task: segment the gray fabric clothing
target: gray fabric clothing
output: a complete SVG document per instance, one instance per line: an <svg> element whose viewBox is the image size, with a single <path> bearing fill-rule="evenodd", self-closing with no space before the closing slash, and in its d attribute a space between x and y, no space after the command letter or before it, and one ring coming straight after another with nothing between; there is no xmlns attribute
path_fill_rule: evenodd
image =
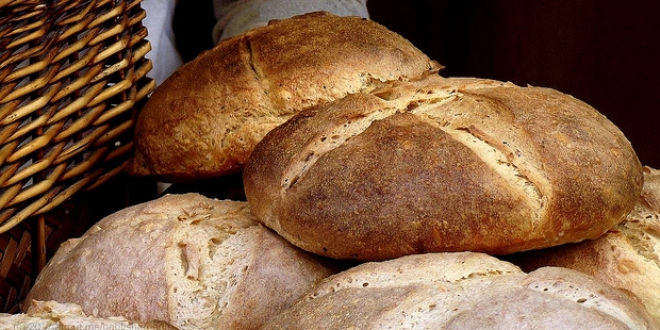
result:
<svg viewBox="0 0 660 330"><path fill-rule="evenodd" d="M213 0L214 12L217 21L213 33L213 39L216 43L223 39L240 34L250 29L267 24L271 19L283 19L302 14L318 11L326 11L341 16L354 16L369 17L366 4L368 0Z"/></svg>

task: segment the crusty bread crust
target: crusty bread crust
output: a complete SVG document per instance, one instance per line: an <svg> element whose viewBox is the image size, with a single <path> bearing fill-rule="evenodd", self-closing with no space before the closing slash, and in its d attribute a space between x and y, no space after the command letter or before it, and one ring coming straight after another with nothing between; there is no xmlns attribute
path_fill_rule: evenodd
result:
<svg viewBox="0 0 660 330"><path fill-rule="evenodd" d="M314 289L306 294L289 309L268 321L262 329L306 329L462 329L658 329L660 323L652 318L635 296L601 283L591 277L569 269L548 267L527 274L511 264L481 253L459 252L412 255L392 260L362 264L327 278Z"/></svg>
<svg viewBox="0 0 660 330"><path fill-rule="evenodd" d="M511 261L528 271L545 266L557 266L571 268L595 277L612 286L630 291L639 297L653 316L660 321L660 170L645 167L643 192L633 210L623 222L599 238L575 244L568 244L549 249L528 252L510 257Z"/></svg>
<svg viewBox="0 0 660 330"><path fill-rule="evenodd" d="M212 200L197 194L167 195L158 199L121 210L103 219L80 238L69 240L63 245L39 275L26 300L52 300L80 305L86 314L100 317L121 316L131 320L162 320L182 329L255 329L267 318L280 312L319 281L335 271L331 265L295 247L257 222L251 215L246 203L226 200Z"/></svg>
<svg viewBox="0 0 660 330"><path fill-rule="evenodd" d="M216 47L180 68L160 86L154 92L140 114L135 129L135 158L127 170L134 175L151 175L168 182L192 181L241 171L254 147L266 133L302 109L342 97L348 94L373 90L387 81L412 79L430 72L437 72L441 67L401 36L372 21L356 17L340 17L325 13L311 13L289 19L272 22L268 25L220 42Z"/></svg>
<svg viewBox="0 0 660 330"><path fill-rule="evenodd" d="M342 259L381 260L414 253L456 251L477 251L499 255L596 238L620 222L632 208L642 188L642 167L632 147L620 130L592 107L572 97L548 88L524 87L490 80L429 77L412 82L396 83L373 92L353 95L305 111L269 133L255 150L244 172L245 193L252 212L261 221L297 246L321 255Z"/></svg>

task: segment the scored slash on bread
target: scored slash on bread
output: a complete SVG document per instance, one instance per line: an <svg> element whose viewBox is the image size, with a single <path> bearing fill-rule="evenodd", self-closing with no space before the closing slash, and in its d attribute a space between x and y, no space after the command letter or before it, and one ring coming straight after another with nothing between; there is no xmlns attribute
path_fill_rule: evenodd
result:
<svg viewBox="0 0 660 330"><path fill-rule="evenodd" d="M373 95L386 101L381 103L379 99L368 96L355 96L356 102L363 103L365 111L375 111L370 113L361 113L359 118L342 117L344 112L330 110L326 117L321 113L315 115L319 117L323 116L323 123L327 123L326 127L316 129L321 132L304 147L309 151L299 153L282 176L282 188L291 188L314 164L316 160L345 143L349 139L364 132L373 122L380 121L399 113L404 109L426 124L447 133L453 139L473 150L480 160L486 163L511 185L522 187L528 197L524 200L532 205L529 207L541 211L549 185L548 180L539 168L531 167L524 169L514 165L515 154L520 155L520 151L512 149L511 144L521 144L528 140L527 136L505 126L498 132L505 137L497 140L489 134L482 131L468 118L465 123L454 118L450 122L445 118L463 116L461 108L452 109L452 104L460 94L456 90L430 95L419 91L408 97L400 95L394 96L391 89L387 89L383 92L377 91ZM471 88L487 88L494 87L511 88L515 85L492 81L467 80L466 83L471 84ZM482 118L494 117L502 113L487 113L492 110L485 107L480 109ZM437 108L446 103L449 113L439 114ZM532 149L535 154L527 157L539 157L538 152ZM469 95L469 91L461 90L462 94ZM350 113L354 109L344 109ZM490 100L484 99L480 102L487 102Z"/></svg>
<svg viewBox="0 0 660 330"><path fill-rule="evenodd" d="M306 14L288 19L273 21L268 25L222 41L214 48L181 67L155 90L139 114L135 130L135 157L126 170L135 176L152 176L166 182L188 182L241 172L253 148L266 133L305 108L340 98L352 93L368 92L389 81L410 80L426 74L436 73L443 67L430 59L407 40L376 22L358 17L343 17L321 12Z"/></svg>
<svg viewBox="0 0 660 330"><path fill-rule="evenodd" d="M620 222L632 208L642 187L642 167L630 143L616 126L587 104L555 90L535 87L521 87L491 80L447 78L433 75L415 81L394 83L373 92L356 94L308 109L267 134L254 150L243 175L246 196L252 212L258 219L297 246L318 254L338 259L382 260L414 253L458 251L476 251L499 255L596 238Z"/></svg>

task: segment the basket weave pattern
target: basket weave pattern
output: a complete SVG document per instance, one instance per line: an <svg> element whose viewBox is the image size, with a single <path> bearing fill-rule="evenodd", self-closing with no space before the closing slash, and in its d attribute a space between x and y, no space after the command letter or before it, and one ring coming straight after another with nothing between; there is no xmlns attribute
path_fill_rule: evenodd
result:
<svg viewBox="0 0 660 330"><path fill-rule="evenodd" d="M54 253L61 243L72 237L80 237L92 223L93 219L90 215L88 207L71 200L66 200L55 210L47 213L37 221L26 221L19 224L0 236L0 244L3 248L0 260L0 311L8 313L18 313L21 301L25 298L31 287L39 269L39 264L43 265ZM46 244L36 243L42 241Z"/></svg>
<svg viewBox="0 0 660 330"><path fill-rule="evenodd" d="M152 80L145 77L152 63L143 57L151 48L145 37L148 31L140 24L145 15L136 0L67 0L55 1L17 0L0 7L0 233L6 231L28 217L48 212L79 190L94 188L122 170L132 151L132 130L136 116L136 103L143 99L155 86Z"/></svg>
<svg viewBox="0 0 660 330"><path fill-rule="evenodd" d="M145 76L151 68L151 62L143 56L151 49L146 39L147 31L141 22L146 15L140 6L140 0L0 0L0 304L3 311L16 311L16 303L24 296L44 262L64 239L82 234L75 230L79 220L69 212L65 214L60 210L75 193L92 190L121 172L130 159L133 151L132 136L138 110L155 87L155 82Z"/></svg>

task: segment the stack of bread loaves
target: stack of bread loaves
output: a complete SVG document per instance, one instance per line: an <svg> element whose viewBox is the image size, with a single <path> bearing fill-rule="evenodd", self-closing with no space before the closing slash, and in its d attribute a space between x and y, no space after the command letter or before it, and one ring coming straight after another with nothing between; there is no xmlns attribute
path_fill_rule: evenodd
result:
<svg viewBox="0 0 660 330"><path fill-rule="evenodd" d="M315 13L277 21L227 40L180 69L154 92L136 124L136 153L129 172L171 182L199 181L241 173L247 201L217 200L197 194L173 194L119 211L104 219L82 236L63 245L39 276L24 306L27 312L31 301L54 301L78 304L87 316L164 321L181 329L648 329L660 329L658 307L626 290L565 267L539 267L525 271L502 258L517 252L544 249L598 238L622 223L638 201L644 182L644 170L629 142L615 125L587 104L555 90L473 78L446 78L439 75L440 66L398 35L368 19Z"/></svg>
<svg viewBox="0 0 660 330"><path fill-rule="evenodd" d="M593 276L606 283L631 292L639 296L654 317L660 319L660 170L645 167L645 179L643 192L633 210L624 221L599 238L574 244L568 244L547 249L518 254L507 258L526 270L533 270L539 267L548 266L567 267Z"/></svg>
<svg viewBox="0 0 660 330"><path fill-rule="evenodd" d="M166 182L192 181L241 171L254 147L266 133L306 107L340 98L350 93L370 91L389 81L408 80L430 72L437 72L441 67L403 38L372 21L354 17L343 17L322 13L312 13L288 19L272 22L268 25L222 41L214 48L179 69L157 89L143 109L136 124L135 148L136 153L129 171L134 175L150 175Z"/></svg>

